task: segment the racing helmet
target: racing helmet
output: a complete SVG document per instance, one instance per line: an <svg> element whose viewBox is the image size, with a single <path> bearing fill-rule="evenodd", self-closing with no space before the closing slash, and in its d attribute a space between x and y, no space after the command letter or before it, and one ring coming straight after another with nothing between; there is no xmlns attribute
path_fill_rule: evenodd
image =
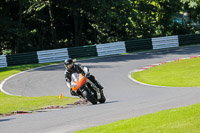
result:
<svg viewBox="0 0 200 133"><path fill-rule="evenodd" d="M74 63L72 59L70 58L69 58L64 61L64 65L66 69L71 69L73 67Z"/></svg>

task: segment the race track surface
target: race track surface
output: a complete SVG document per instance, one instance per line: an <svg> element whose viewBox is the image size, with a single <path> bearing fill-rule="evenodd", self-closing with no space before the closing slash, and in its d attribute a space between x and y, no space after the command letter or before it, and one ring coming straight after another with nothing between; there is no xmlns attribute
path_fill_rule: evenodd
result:
<svg viewBox="0 0 200 133"><path fill-rule="evenodd" d="M185 57L195 56L200 54L200 45L196 46L182 47L176 48L143 52L125 55L112 56L94 59L85 60L80 62L83 66L89 67L91 74L95 75L96 79L104 86L104 92L107 99L105 104L92 105L90 104L75 106L64 109L59 109L22 115L16 115L5 117L0 117L0 133L65 133L72 132L95 126L107 124L115 121L134 117L162 110L190 105L200 102L200 87L159 87L147 86L136 83L129 79L128 75L130 71L153 64ZM58 95L61 93L66 96L70 96L69 91L65 84L64 75L65 67L64 69L63 63L34 70L20 74L8 80L3 86L4 90L14 95L31 96L37 96Z"/></svg>

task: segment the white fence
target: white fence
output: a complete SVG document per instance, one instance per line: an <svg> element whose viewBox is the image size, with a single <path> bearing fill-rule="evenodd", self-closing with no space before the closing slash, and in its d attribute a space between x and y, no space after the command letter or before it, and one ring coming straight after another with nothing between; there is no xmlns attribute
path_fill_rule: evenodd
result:
<svg viewBox="0 0 200 133"><path fill-rule="evenodd" d="M114 42L116 43L112 43L102 44L96 45L98 56L102 56L111 55L115 54L126 53L126 51L125 42Z"/></svg>
<svg viewBox="0 0 200 133"><path fill-rule="evenodd" d="M7 67L7 64L6 55L0 55L0 67Z"/></svg>
<svg viewBox="0 0 200 133"><path fill-rule="evenodd" d="M178 36L167 36L169 37L164 37L152 38L152 41L153 49L159 49L166 48L175 47L179 47L179 45Z"/></svg>
<svg viewBox="0 0 200 133"><path fill-rule="evenodd" d="M37 51L38 59L39 63L55 62L59 61L63 61L67 58L69 58L68 52L67 48L63 48L61 49L47 50L41 51Z"/></svg>

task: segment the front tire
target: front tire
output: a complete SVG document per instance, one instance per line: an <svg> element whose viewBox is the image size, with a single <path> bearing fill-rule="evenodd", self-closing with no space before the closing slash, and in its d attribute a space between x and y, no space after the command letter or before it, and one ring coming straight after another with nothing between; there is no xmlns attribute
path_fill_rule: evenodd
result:
<svg viewBox="0 0 200 133"><path fill-rule="evenodd" d="M97 99L93 96L91 95L93 94L86 92L88 91L86 91L82 92L82 93L85 98L87 98L87 100L91 102L93 104L97 104Z"/></svg>

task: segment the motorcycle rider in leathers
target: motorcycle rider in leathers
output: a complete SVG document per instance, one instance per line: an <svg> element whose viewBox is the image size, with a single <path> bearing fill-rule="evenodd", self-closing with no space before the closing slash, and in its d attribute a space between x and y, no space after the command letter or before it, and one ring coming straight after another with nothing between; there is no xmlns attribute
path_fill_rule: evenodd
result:
<svg viewBox="0 0 200 133"><path fill-rule="evenodd" d="M89 73L89 69L86 67L81 66L80 64L76 64L76 62L75 64L76 60L72 60L71 58L67 59L64 61L64 65L66 69L65 74L65 78L67 85L70 89L70 91L71 95L76 96L78 95L72 90L70 83L71 83L71 75L76 72L76 73L80 73L86 77L94 83L98 88L102 90L103 88L100 83L96 80L94 76Z"/></svg>

